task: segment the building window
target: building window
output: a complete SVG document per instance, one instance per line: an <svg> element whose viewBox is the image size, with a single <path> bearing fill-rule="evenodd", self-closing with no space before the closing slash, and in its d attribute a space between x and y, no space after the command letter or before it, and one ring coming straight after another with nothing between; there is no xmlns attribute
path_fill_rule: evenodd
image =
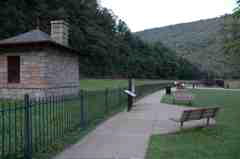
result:
<svg viewBox="0 0 240 159"><path fill-rule="evenodd" d="M8 56L7 60L8 64L8 83L20 83L20 56Z"/></svg>

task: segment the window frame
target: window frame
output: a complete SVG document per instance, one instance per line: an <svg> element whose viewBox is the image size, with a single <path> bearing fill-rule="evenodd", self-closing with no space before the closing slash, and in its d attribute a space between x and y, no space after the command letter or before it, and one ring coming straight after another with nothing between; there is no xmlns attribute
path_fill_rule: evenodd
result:
<svg viewBox="0 0 240 159"><path fill-rule="evenodd" d="M21 73L20 69L21 71L20 67L21 65L20 62L21 64L20 56L7 56L7 80L8 84L19 84L21 80L20 79L20 71Z"/></svg>

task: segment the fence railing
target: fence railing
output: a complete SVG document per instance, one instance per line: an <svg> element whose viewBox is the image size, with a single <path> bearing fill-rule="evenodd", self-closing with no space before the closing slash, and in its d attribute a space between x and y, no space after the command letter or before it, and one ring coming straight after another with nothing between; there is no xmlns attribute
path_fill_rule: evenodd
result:
<svg viewBox="0 0 240 159"><path fill-rule="evenodd" d="M141 85L136 87L137 97L137 98L141 98L147 95L157 91L161 89L163 89L168 86L174 86L174 83L172 82L162 82L164 83L151 84Z"/></svg>
<svg viewBox="0 0 240 159"><path fill-rule="evenodd" d="M103 91L87 91L81 90L78 95L57 96L53 96L38 98L31 98L26 94L24 100L0 100L0 159L11 158L16 158L16 156L22 156L23 158L30 159L35 152L42 152L48 148L51 145L68 133L73 131L79 128L84 130L85 128L94 123L99 122L113 113L122 110L127 104L127 97L123 92L123 88L119 89L107 89ZM165 87L166 83L162 84L154 84L141 86L137 86L136 89L137 95L140 97Z"/></svg>

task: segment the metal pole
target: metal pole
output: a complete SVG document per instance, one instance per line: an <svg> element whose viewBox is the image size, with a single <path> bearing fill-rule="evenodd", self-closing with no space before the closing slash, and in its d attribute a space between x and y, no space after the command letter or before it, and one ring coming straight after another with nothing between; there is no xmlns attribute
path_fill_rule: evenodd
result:
<svg viewBox="0 0 240 159"><path fill-rule="evenodd" d="M108 99L109 91L106 87L105 92L105 114L108 115L109 113L109 106Z"/></svg>
<svg viewBox="0 0 240 159"><path fill-rule="evenodd" d="M26 159L30 159L32 158L31 145L32 147L31 142L31 132L30 128L31 130L30 113L31 113L30 110L30 104L29 95L26 94L24 97L25 109L25 145L24 150L25 148L25 154L24 154Z"/></svg>
<svg viewBox="0 0 240 159"><path fill-rule="evenodd" d="M85 116L84 111L84 92L82 89L80 92L80 109L81 113L80 116L81 114L80 124L82 128L85 128L85 121L84 117L85 119L84 114Z"/></svg>
<svg viewBox="0 0 240 159"><path fill-rule="evenodd" d="M128 112L131 111L133 103L133 97L129 95L128 96ZM128 83L129 89L128 87L129 91L132 91L132 80L130 77Z"/></svg>

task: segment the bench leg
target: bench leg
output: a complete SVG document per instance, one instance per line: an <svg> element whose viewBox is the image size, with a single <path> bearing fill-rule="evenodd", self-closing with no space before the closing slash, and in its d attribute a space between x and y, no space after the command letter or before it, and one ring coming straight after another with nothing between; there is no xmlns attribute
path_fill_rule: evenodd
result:
<svg viewBox="0 0 240 159"><path fill-rule="evenodd" d="M207 126L209 126L210 122L210 118L207 118Z"/></svg>
<svg viewBox="0 0 240 159"><path fill-rule="evenodd" d="M180 129L184 128L183 127L183 122L180 122Z"/></svg>
<svg viewBox="0 0 240 159"><path fill-rule="evenodd" d="M191 107L192 105L192 103L190 99L189 104Z"/></svg>

